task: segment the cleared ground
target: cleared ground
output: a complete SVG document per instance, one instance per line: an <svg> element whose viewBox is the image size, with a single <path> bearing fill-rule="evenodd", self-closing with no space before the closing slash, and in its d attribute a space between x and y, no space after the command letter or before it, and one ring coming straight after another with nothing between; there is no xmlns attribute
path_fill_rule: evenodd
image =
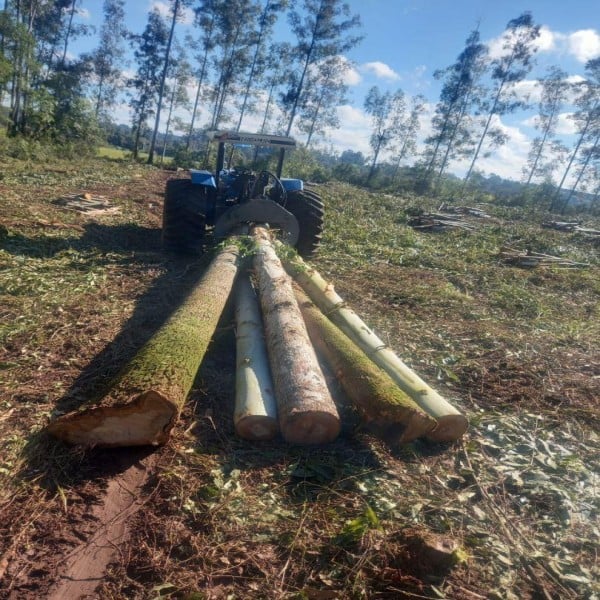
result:
<svg viewBox="0 0 600 600"><path fill-rule="evenodd" d="M600 352L600 263L597 246L584 236L540 228L544 215L485 205L492 219L471 219L475 232L417 233L406 225L407 211L435 208L422 200L370 193L340 184L319 187L328 211L324 248L314 264L338 291L417 372L469 414L472 428L461 444L438 446L419 442L403 447L361 428L349 413L339 440L323 449L291 447L283 443L253 444L237 439L233 433L234 334L230 310L224 315L173 439L162 450L95 450L83 453L48 439L42 429L52 416L75 408L91 395L101 394L115 374L170 313L201 274L208 259L193 263L162 254L159 229L164 182L175 173L98 159L83 163L61 162L35 167L19 161L0 164L0 337L0 598L72 597L129 598L581 598L599 594L598 531ZM497 252L505 243L590 264L582 269L539 268L526 270L500 264ZM81 192L105 196L119 211L88 216L51 204L57 197ZM456 549L454 565L439 565L421 552L420 542L430 534L442 535Z"/></svg>

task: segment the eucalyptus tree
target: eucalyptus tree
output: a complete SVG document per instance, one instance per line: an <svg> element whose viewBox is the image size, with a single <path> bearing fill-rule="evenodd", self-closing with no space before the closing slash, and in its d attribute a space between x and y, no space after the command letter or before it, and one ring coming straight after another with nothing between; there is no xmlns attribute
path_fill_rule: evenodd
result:
<svg viewBox="0 0 600 600"><path fill-rule="evenodd" d="M262 118L260 132L265 134L272 119L274 110L274 102L277 89L286 83L290 67L292 63L291 46L288 42L277 42L270 45L265 60L265 77L264 84L267 91L265 99L263 94L263 100L264 108L262 112Z"/></svg>
<svg viewBox="0 0 600 600"><path fill-rule="evenodd" d="M194 128L201 96L204 90L206 81L208 79L209 63L209 57L215 46L215 34L216 4L217 0L201 0L200 4L194 10L195 16L194 21L194 25L200 32L198 38L190 42L191 48L197 52L196 57L198 64L197 75L196 92L191 115L191 119L186 139L186 144L185 148L186 152L190 150L191 140L194 132Z"/></svg>
<svg viewBox="0 0 600 600"><path fill-rule="evenodd" d="M488 103L488 111L481 134L468 170L464 178L464 186L468 183L486 138L490 136L492 145L500 145L506 141L506 137L498 129L491 127L493 118L507 114L526 106L526 102L518 97L514 85L523 80L530 71L534 63L534 55L537 50L536 41L540 34L540 26L535 24L531 12L525 12L518 17L509 21L503 34L502 53L491 62L491 77L493 85Z"/></svg>
<svg viewBox="0 0 600 600"><path fill-rule="evenodd" d="M529 185L534 177L539 171L546 172L542 164L546 155L546 148L550 145L551 149L556 149L556 144L547 144L554 138L560 112L566 100L570 85L567 80L567 73L558 67L554 66L549 68L547 75L540 83L542 87L541 96L538 108L538 116L535 123L535 128L542 134L534 137L528 156L527 165L523 170L527 176L526 185Z"/></svg>
<svg viewBox="0 0 600 600"><path fill-rule="evenodd" d="M458 57L455 63L446 68L435 72L433 77L444 81L432 121L432 133L426 140L426 165L420 179L423 183L430 182L434 172L438 172L435 181L439 182L448 165L449 161L472 151L473 142L471 126L471 113L478 110L483 90L480 82L488 66L488 55L487 46L481 42L478 30L473 30L465 41L465 47Z"/></svg>
<svg viewBox="0 0 600 600"><path fill-rule="evenodd" d="M185 51L181 46L177 46L174 58L170 63L168 75L168 88L169 88L167 117L165 129L164 139L160 162L163 163L165 158L168 139L171 129L173 113L177 108L187 108L189 104L189 99L187 91L187 87L191 77L191 67Z"/></svg>
<svg viewBox="0 0 600 600"><path fill-rule="evenodd" d="M367 186L374 175L380 153L394 143L400 135L406 116L406 104L404 92L400 89L393 93L389 92L381 92L377 86L373 86L369 91L364 102L364 108L367 114L371 115L373 129L369 141L373 154L371 165L366 182Z"/></svg>
<svg viewBox="0 0 600 600"><path fill-rule="evenodd" d="M324 135L326 128L339 127L339 121L337 107L346 101L347 84L345 82L345 76L350 66L348 61L336 55L324 60L322 64L316 65L313 73L308 75L305 99L298 115L298 129L308 135L305 144L308 149L315 135Z"/></svg>
<svg viewBox="0 0 600 600"><path fill-rule="evenodd" d="M249 107L252 91L262 79L267 63L268 44L272 35L273 28L278 18L280 13L286 9L289 0L266 0L260 16L258 29L253 32L253 43L254 49L244 88L241 92L241 101L239 104L239 115L235 130L239 131L241 127L246 111Z"/></svg>
<svg viewBox="0 0 600 600"><path fill-rule="evenodd" d="M285 134L290 135L299 110L307 100L307 87L311 71L327 64L326 59L342 54L357 45L362 38L351 33L360 23L359 15L352 15L348 4L339 0L302 0L302 11L295 7L289 14L289 20L292 32L296 37L296 43L292 50L292 56L296 59L289 76L287 91L281 97L281 105L286 117Z"/></svg>
<svg viewBox="0 0 600 600"><path fill-rule="evenodd" d="M418 133L420 129L420 117L424 114L426 100L423 95L419 94L411 98L411 106L409 114L402 124L400 134L393 145L393 159L395 163L392 179L397 176L402 161L408 157L416 153L416 142Z"/></svg>
<svg viewBox="0 0 600 600"><path fill-rule="evenodd" d="M574 163L582 153L584 157L580 162L580 166L575 182L561 207L561 211L564 212L579 183L592 159L597 156L600 140L600 57L586 61L585 69L586 75L585 80L578 84L580 93L576 100L577 110L573 115L577 128L578 138L560 183L555 192L550 208L551 211L558 207L560 203L559 199L565 182Z"/></svg>
<svg viewBox="0 0 600 600"><path fill-rule="evenodd" d="M134 135L133 152L134 159L138 157L139 147L142 132L145 128L147 120L155 113L157 106L165 51L168 43L169 31L158 10L154 9L148 14L148 21L142 34L133 36L134 55L137 65L136 75L128 83L133 90L130 94L130 105L133 114L132 118Z"/></svg>
<svg viewBox="0 0 600 600"><path fill-rule="evenodd" d="M255 36L254 24L258 21L261 11L261 6L255 0L219 0L216 17L216 45L217 53L215 62L216 78L213 90L213 103L211 123L212 128L218 128L221 122L229 118L226 112L226 106L250 65Z"/></svg>
<svg viewBox="0 0 600 600"><path fill-rule="evenodd" d="M103 7L104 18L100 31L98 47L90 54L90 61L93 69L94 85L92 96L94 103L94 112L97 119L115 104L117 94L123 83L122 71L125 55L125 41L128 35L125 25L125 0L104 0Z"/></svg>
<svg viewBox="0 0 600 600"><path fill-rule="evenodd" d="M170 55L174 37L174 31L177 20L181 17L182 10L187 4L187 0L171 0L170 8L171 14L171 20L169 32L162 62L162 70L161 74L155 113L155 120L148 154L147 163L152 164L154 159L154 155L158 129L160 124L161 112L168 68L169 67Z"/></svg>

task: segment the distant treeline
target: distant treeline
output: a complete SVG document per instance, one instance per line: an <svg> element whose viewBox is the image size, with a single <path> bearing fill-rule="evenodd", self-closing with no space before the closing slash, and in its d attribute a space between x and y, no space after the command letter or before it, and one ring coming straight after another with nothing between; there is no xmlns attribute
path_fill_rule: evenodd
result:
<svg viewBox="0 0 600 600"><path fill-rule="evenodd" d="M296 135L307 150L323 149L328 131L340 125L338 108L347 102L346 74L353 64L344 56L361 41L359 17L341 0L170 0L167 16L153 8L141 33L126 30L124 0L105 0L95 50L75 57L70 53L75 38L92 34L92 27L80 23L77 0L5 0L0 16L0 104L7 135L3 143L10 145L10 138L60 146L63 153L93 150L102 138L129 149L136 160L143 149L150 164L169 153L179 165L206 163L209 158L203 132L209 129L228 128ZM424 97L407 98L402 89L385 93L374 85L363 104L371 119L370 156L342 153L329 173L370 186L412 186L418 193L464 195L484 181L477 169L478 161L508 141L501 117L531 107L519 89L534 65L541 28L528 11L508 22L502 35L503 49L492 52L474 30L454 63L433 73L442 88L428 130L432 133L418 144L419 133L428 112ZM538 131L523 169L521 196L531 202L545 202L549 210L565 210L576 197L596 206L600 189L600 57L587 62L584 77L573 78L555 66L538 82L540 93L535 124ZM569 106L577 139L572 148L566 148L557 136L558 119ZM126 104L131 115L131 127L115 126L114 111ZM470 164L462 181L447 174L459 159ZM288 23L288 42L275 39L276 22ZM192 25L183 38L181 21L192 14Z"/></svg>

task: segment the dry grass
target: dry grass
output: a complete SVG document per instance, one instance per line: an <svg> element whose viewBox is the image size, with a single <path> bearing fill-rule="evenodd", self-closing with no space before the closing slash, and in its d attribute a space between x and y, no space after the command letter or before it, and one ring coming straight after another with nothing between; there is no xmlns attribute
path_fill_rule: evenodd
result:
<svg viewBox="0 0 600 600"><path fill-rule="evenodd" d="M100 525L90 517L111 479L135 463L149 466L143 505L131 522L130 541L120 546L97 593L100 598L309 598L579 598L598 594L598 407L600 365L598 303L600 288L598 249L575 234L545 230L519 211L485 207L495 217L469 233L419 234L405 225L406 211L416 205L411 198L382 197L341 185L321 187L328 211L326 239L316 265L346 299L408 363L471 416L471 431L461 444L437 447L420 442L402 447L376 438L349 420L339 441L321 449L288 447L282 442L254 444L237 439L232 428L234 341L230 312L224 314L172 442L151 456L121 450L80 452L50 441L40 430L52 415L74 408L87 396L98 393L175 306L204 265L172 260L159 251L160 198L168 173L136 166L97 161L79 165L57 163L31 173L30 166L15 162L3 166L0 245L2 332L0 423L0 598L44 598L66 555ZM578 271L543 267L528 271L499 264L496 253L505 242L593 265ZM121 213L93 220L51 205L53 198L82 190L102 194L121 207ZM456 546L453 565L432 565L414 542L431 533L447 537Z"/></svg>

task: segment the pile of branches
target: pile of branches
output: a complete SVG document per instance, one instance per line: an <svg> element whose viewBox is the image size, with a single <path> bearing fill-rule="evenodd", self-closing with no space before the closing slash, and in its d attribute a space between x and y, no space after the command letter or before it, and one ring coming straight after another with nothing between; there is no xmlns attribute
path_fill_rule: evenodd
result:
<svg viewBox="0 0 600 600"><path fill-rule="evenodd" d="M546 228L550 228L561 231L574 232L579 233L595 240L600 240L600 230L584 227L578 222L547 221L542 223L542 227Z"/></svg>
<svg viewBox="0 0 600 600"><path fill-rule="evenodd" d="M442 203L438 210L445 213L467 215L479 218L491 218L489 214L482 210L474 207L462 206L449 206L445 204L447 203Z"/></svg>
<svg viewBox="0 0 600 600"><path fill-rule="evenodd" d="M475 228L473 225L463 220L438 213L427 213L410 218L407 224L416 230L434 232L440 232L453 229L474 230Z"/></svg>
<svg viewBox="0 0 600 600"><path fill-rule="evenodd" d="M527 268L534 268L540 266L552 266L572 268L577 268L588 267L590 264L573 261L565 258L534 252L530 250L521 250L508 246L503 246L500 251L499 256L500 260L506 264Z"/></svg>

